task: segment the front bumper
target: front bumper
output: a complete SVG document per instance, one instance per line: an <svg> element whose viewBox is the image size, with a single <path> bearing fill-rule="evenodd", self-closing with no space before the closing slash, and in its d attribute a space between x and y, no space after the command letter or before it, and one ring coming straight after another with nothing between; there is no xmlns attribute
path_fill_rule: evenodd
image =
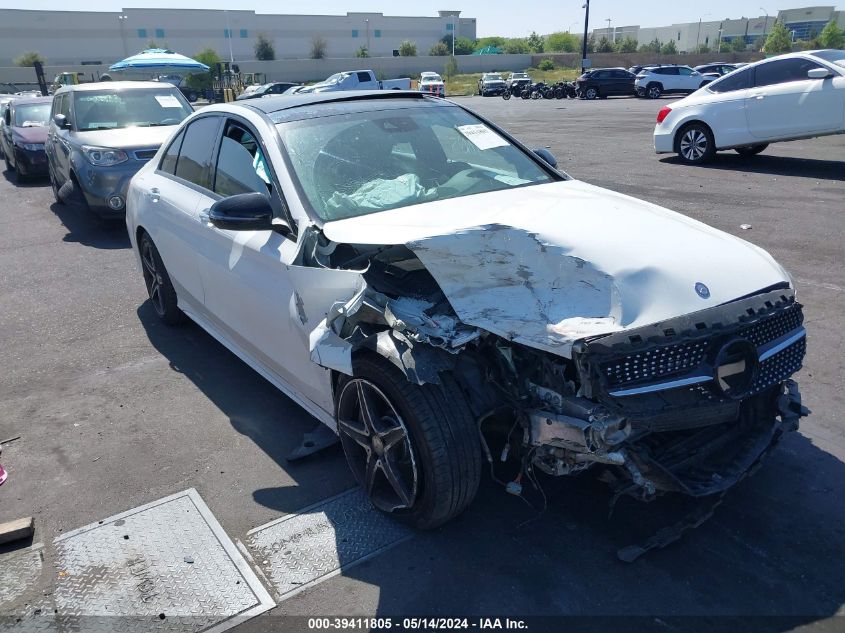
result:
<svg viewBox="0 0 845 633"><path fill-rule="evenodd" d="M482 95L500 95L506 91L506 85L482 85Z"/></svg>
<svg viewBox="0 0 845 633"><path fill-rule="evenodd" d="M29 150L15 146L15 164L16 170L23 175L32 176L43 176L47 174L47 161L45 149L37 150Z"/></svg>
<svg viewBox="0 0 845 633"><path fill-rule="evenodd" d="M80 157L76 165L76 174L86 200L91 211L105 218L119 218L125 216L125 201L130 180L146 162L132 158L124 163L108 167L93 166L84 159ZM115 196L119 196L124 202L119 209L112 208L109 204L109 200Z"/></svg>

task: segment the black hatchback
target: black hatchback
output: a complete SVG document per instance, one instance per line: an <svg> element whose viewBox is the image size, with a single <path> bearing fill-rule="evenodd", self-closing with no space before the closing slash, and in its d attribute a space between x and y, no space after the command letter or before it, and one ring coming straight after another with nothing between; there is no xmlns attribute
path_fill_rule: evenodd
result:
<svg viewBox="0 0 845 633"><path fill-rule="evenodd" d="M577 89L580 97L591 100L611 96L635 96L634 82L637 76L623 68L604 68L590 70L581 75L576 81Z"/></svg>

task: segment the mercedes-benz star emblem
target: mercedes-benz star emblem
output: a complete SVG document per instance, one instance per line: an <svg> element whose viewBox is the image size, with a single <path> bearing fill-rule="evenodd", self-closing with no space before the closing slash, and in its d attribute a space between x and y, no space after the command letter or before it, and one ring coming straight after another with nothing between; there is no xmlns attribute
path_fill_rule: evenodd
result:
<svg viewBox="0 0 845 633"><path fill-rule="evenodd" d="M695 285L695 290L698 295L702 298L706 299L710 297L710 290L705 284L701 282L697 282Z"/></svg>
<svg viewBox="0 0 845 633"><path fill-rule="evenodd" d="M753 385L757 375L759 362L757 350L753 344L746 340L737 338L730 341L723 345L716 356L714 364L714 387L722 395L728 398L738 400L747 396Z"/></svg>

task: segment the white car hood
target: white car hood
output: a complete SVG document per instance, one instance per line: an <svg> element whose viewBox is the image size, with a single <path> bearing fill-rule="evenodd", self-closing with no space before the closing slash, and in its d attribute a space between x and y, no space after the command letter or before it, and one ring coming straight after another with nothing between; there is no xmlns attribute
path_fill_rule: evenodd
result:
<svg viewBox="0 0 845 633"><path fill-rule="evenodd" d="M464 322L512 340L568 357L573 342L585 337L635 328L712 307L790 280L786 272L763 250L734 236L652 204L573 180L422 204L324 224L324 234L336 243L380 245L407 244L437 281L459 318Z"/></svg>

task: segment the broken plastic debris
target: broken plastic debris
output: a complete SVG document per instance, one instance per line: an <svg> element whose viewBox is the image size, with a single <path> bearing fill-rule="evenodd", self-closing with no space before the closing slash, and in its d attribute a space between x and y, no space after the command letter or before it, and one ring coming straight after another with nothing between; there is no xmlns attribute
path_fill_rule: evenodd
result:
<svg viewBox="0 0 845 633"><path fill-rule="evenodd" d="M743 230L750 230L752 229L752 225L748 224L741 224L740 227Z"/></svg>
<svg viewBox="0 0 845 633"><path fill-rule="evenodd" d="M0 464L0 485L1 485L6 481L7 477L7 473L4 468Z"/></svg>

